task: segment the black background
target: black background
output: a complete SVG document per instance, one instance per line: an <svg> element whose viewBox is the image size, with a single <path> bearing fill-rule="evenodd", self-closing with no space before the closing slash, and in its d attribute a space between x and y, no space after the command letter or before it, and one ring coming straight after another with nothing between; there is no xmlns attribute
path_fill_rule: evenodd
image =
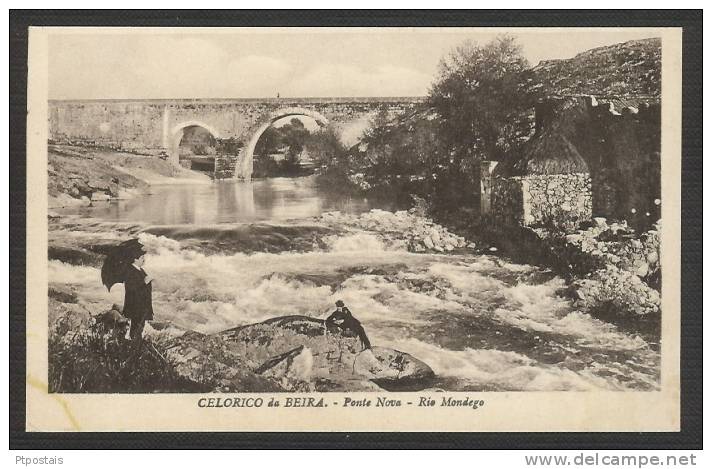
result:
<svg viewBox="0 0 712 469"><path fill-rule="evenodd" d="M289 10L256 11L252 10L15 10L10 12L10 299L9 317L10 337L10 449L139 449L298 448L491 449L702 449L702 444L702 33L702 12L691 10L575 10L439 11L417 10ZM683 27L682 161L681 380L681 432L657 433L249 433L245 432L197 433L25 433L25 333L26 163L27 55L28 26L189 26L194 27L227 26L413 26L463 27L468 26L536 27L540 26Z"/></svg>

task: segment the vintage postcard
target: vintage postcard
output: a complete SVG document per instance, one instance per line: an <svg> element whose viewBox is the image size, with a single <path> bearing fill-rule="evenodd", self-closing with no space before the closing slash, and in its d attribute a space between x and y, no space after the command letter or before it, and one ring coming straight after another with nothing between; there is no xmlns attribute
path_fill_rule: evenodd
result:
<svg viewBox="0 0 712 469"><path fill-rule="evenodd" d="M680 296L681 28L139 28L45 27L29 29L26 430L31 431L678 431L680 427Z"/></svg>

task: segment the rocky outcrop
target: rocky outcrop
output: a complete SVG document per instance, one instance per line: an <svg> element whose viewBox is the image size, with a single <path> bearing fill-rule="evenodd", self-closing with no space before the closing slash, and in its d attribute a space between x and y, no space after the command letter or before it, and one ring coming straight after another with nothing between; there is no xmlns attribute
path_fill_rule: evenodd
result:
<svg viewBox="0 0 712 469"><path fill-rule="evenodd" d="M473 243L468 244L465 238L451 233L444 227L435 223L429 218L405 211L390 212L384 210L374 209L369 212L358 215L345 214L337 211L324 213L320 216L320 221L339 227L351 227L376 233L387 241L393 242L404 242L408 250L412 252L448 252L467 247L474 247Z"/></svg>
<svg viewBox="0 0 712 469"><path fill-rule="evenodd" d="M418 390L430 387L435 375L428 365L404 352L377 346L364 351L358 338L345 336L337 331L326 331L322 320L306 316L284 316L214 334L207 334L181 329L170 323L152 322L146 325L141 353L136 357L132 342L126 338L128 324L116 305L109 309L80 301L73 290L53 284L49 291L49 370L50 388L57 392L296 392Z"/></svg>
<svg viewBox="0 0 712 469"><path fill-rule="evenodd" d="M49 144L48 149L48 191L50 208L88 205L120 198L128 198L147 189L152 181L173 181L177 178L198 181L207 181L208 177L195 171L180 169L163 159L144 155L131 154L106 148L90 146Z"/></svg>
<svg viewBox="0 0 712 469"><path fill-rule="evenodd" d="M255 392L273 390L310 392L341 391L415 390L428 388L435 375L428 365L406 353L382 347L363 350L358 338L325 331L324 321L306 316L286 316L271 319L261 323L235 328L210 336L189 332L166 345L166 357L174 366L180 375L190 380L205 382L205 377L210 375L216 392L232 391Z"/></svg>
<svg viewBox="0 0 712 469"><path fill-rule="evenodd" d="M190 331L161 347L166 358L178 375L192 382L198 383L216 392L257 392L280 391L286 390L277 383L252 371L252 362L245 360L240 348L222 339L218 336L211 336Z"/></svg>
<svg viewBox="0 0 712 469"><path fill-rule="evenodd" d="M590 222L587 227L565 234L540 229L532 230L551 255L547 263L557 266L557 270L570 276L571 282L564 293L574 301L575 306L601 319L621 325L643 321L659 327L661 299L660 221L654 224L652 229L642 233L635 232L625 221L617 222L598 217Z"/></svg>
<svg viewBox="0 0 712 469"><path fill-rule="evenodd" d="M142 189L147 186L144 182L130 175L115 169L110 163L104 160L94 152L84 148L54 145L50 145L48 149L48 189L51 207L82 204L88 205L93 201L103 201L119 197L121 189Z"/></svg>
<svg viewBox="0 0 712 469"><path fill-rule="evenodd" d="M660 260L660 220L655 224L652 230L639 234L633 230L624 222L610 222L603 218L595 218L591 227L566 235L566 244L590 259L589 265L598 265L596 269L583 278L575 281L572 285L576 292L577 305L594 312L601 309L601 305L606 305L608 310L615 311L617 315L650 316L657 318L660 312L661 265Z"/></svg>
<svg viewBox="0 0 712 469"><path fill-rule="evenodd" d="M566 235L566 242L580 250L580 251L639 277L649 283L654 282L653 277L660 275L660 219L655 223L651 230L638 234L624 222L609 221L604 218L598 217L593 219L592 226Z"/></svg>
<svg viewBox="0 0 712 469"><path fill-rule="evenodd" d="M548 94L572 95L579 94L614 95L660 95L662 50L660 37L648 39L635 40L589 50L578 54L570 59L552 60L542 61L532 69L533 81Z"/></svg>

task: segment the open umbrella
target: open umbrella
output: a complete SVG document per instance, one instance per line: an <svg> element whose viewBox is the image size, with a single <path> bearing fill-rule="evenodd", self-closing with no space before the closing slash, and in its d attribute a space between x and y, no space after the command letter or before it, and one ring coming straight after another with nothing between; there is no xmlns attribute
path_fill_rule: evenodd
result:
<svg viewBox="0 0 712 469"><path fill-rule="evenodd" d="M126 269L138 258L145 253L143 246L138 239L135 238L124 242L114 247L107 256L102 266L101 273L101 277L102 283L106 286L109 291L114 284L125 282Z"/></svg>

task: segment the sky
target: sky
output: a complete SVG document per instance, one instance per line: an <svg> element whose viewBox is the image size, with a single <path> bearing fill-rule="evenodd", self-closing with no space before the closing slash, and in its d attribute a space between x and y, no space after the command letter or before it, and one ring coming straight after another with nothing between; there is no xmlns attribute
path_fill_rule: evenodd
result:
<svg viewBox="0 0 712 469"><path fill-rule="evenodd" d="M49 99L255 98L274 97L279 93L282 97L425 96L435 76L439 60L456 46L467 39L484 44L504 32L514 35L523 47L523 53L533 66L543 59L569 58L585 50L635 39L654 37L656 31L643 29L549 30L494 30L471 28L329 29L301 29L295 28L269 29L193 30L174 33L152 30L105 29L100 31L86 28L78 34L76 30L60 30L49 35Z"/></svg>

